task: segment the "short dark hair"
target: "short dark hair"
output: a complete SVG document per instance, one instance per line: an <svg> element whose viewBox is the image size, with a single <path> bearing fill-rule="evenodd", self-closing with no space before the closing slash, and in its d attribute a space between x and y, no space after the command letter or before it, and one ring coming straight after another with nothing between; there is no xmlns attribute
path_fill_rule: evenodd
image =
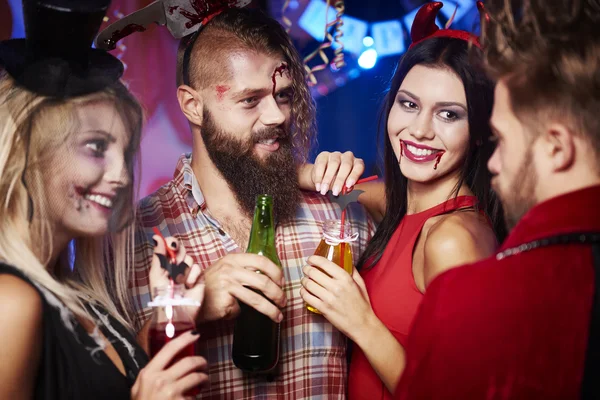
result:
<svg viewBox="0 0 600 400"><path fill-rule="evenodd" d="M589 139L595 150L600 157L600 120L597 115L600 108L600 9L596 0L523 0L519 1L487 0L486 5L490 19L484 26L484 44L487 69L492 76L505 82L509 91L512 108L519 119L532 128L534 135L540 121L549 118L562 118L565 123L570 125L574 132Z"/></svg>

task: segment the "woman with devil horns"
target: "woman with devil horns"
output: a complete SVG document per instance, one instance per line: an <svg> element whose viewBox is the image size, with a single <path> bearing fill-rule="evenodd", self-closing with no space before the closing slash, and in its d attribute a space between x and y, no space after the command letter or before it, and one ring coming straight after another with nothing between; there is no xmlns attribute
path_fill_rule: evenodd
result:
<svg viewBox="0 0 600 400"><path fill-rule="evenodd" d="M107 53L90 47L109 5L110 0L88 0L84 2L69 0L23 0L27 38L0 42L0 216L0 366L0 399L82 399L91 398L132 399L181 398L186 391L207 381L205 359L191 356L170 365L179 350L198 339L197 333L186 333L168 343L150 362L132 334L127 292L130 275L128 268L133 251L134 167L140 144L142 113L140 105L119 80L123 72L123 64ZM178 259L181 263L186 257L181 248ZM152 268L161 270L156 256ZM165 284L160 278L152 286Z"/></svg>
<svg viewBox="0 0 600 400"><path fill-rule="evenodd" d="M321 257L311 257L305 269L301 294L305 301L322 312L329 321L348 336L357 346L352 355L349 378L349 399L390 398L402 373L405 343L411 324L428 284L445 270L484 258L493 253L504 230L499 202L490 188L490 176L485 165L493 150L489 120L493 102L493 85L479 66L482 55L478 39L469 32L436 28L435 18L443 3L433 2L423 6L416 16L411 32L412 44L395 71L382 115L387 139L385 143L385 187L379 183L355 186L365 191L359 198L381 222L375 235L357 265L361 271L350 276L334 264Z"/></svg>

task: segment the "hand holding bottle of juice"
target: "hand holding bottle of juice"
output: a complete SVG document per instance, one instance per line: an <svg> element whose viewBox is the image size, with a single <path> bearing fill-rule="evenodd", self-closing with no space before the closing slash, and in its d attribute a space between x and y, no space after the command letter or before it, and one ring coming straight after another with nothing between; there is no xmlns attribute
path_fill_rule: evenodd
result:
<svg viewBox="0 0 600 400"><path fill-rule="evenodd" d="M344 223L343 232L340 220L325 220L323 227L323 237L314 254L326 258L341 267L351 275L353 271L353 259L351 247L351 243L358 239L358 233L352 234L351 229L351 225L347 222ZM306 308L313 313L322 314L315 308L306 303Z"/></svg>

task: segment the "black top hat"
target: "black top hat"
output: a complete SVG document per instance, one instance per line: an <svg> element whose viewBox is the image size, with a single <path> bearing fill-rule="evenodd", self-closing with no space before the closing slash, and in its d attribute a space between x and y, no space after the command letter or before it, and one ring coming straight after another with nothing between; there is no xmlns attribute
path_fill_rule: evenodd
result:
<svg viewBox="0 0 600 400"><path fill-rule="evenodd" d="M15 80L18 84L41 95L64 98L78 96L98 91L115 82L121 77L124 69L120 61L105 51L91 48L93 40L97 33L108 8L111 0L23 0L23 11L26 34L26 39L14 39L0 42L0 64Z"/></svg>

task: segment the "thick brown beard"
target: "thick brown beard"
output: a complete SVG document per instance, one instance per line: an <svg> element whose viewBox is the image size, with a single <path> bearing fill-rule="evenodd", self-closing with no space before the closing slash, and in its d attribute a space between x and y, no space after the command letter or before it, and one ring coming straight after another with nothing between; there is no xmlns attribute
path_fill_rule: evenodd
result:
<svg viewBox="0 0 600 400"><path fill-rule="evenodd" d="M235 135L218 128L209 110L205 108L201 130L201 135L211 160L228 184L245 214L252 216L254 211L256 196L260 194L267 194L273 196L274 214L276 221L280 223L292 219L296 214L300 198L300 194L297 176L297 167L293 154L293 145L288 131L282 127L268 128L257 132L253 132L250 138L245 141L236 139ZM259 139L278 137L280 146L278 150L264 159L259 159L254 153L254 145Z"/></svg>

